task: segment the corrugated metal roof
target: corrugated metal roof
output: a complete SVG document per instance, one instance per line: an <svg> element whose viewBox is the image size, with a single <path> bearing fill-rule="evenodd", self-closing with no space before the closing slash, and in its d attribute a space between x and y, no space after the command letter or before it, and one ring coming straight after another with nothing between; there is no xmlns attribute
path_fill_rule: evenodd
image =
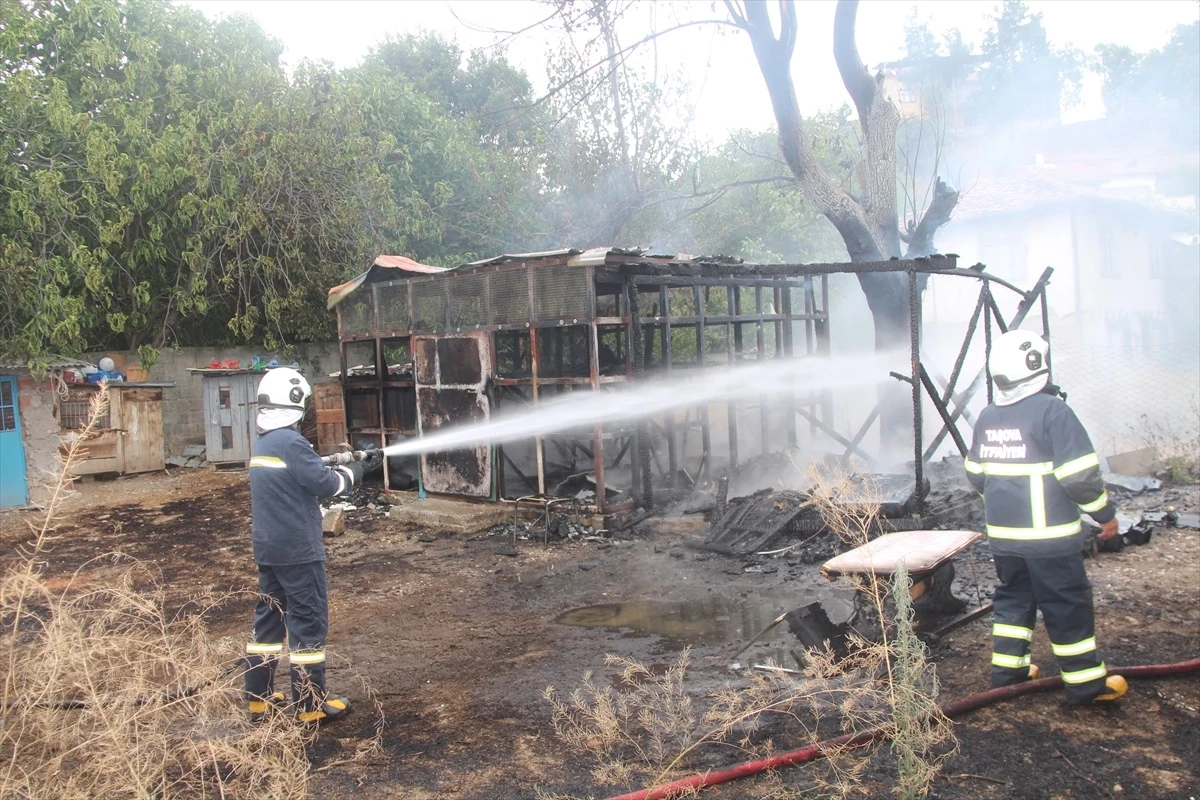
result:
<svg viewBox="0 0 1200 800"><path fill-rule="evenodd" d="M76 367L95 366L92 362L76 359L72 359L56 356L44 364L49 369L68 369ZM10 360L5 360L0 366L0 370L28 369L28 362L18 362Z"/></svg>
<svg viewBox="0 0 1200 800"><path fill-rule="evenodd" d="M582 250L571 248L537 252L504 254L472 262L465 266L470 267L490 266L518 261L567 256L567 266L596 266L604 264L609 256L630 257L640 257L675 260L691 260L694 256L682 254L652 254L644 248L623 248L604 246Z"/></svg>
<svg viewBox="0 0 1200 800"><path fill-rule="evenodd" d="M374 261L375 266L394 269L421 274L433 274L447 271L451 268L423 264L403 256L381 254Z"/></svg>
<svg viewBox="0 0 1200 800"><path fill-rule="evenodd" d="M395 276L403 278L403 274L434 274L449 271L450 268L422 264L406 257L400 256L381 254L375 260L371 268L347 282L333 287L328 290L327 309L332 309L342 300L365 282L377 268L382 269L394 270L401 274Z"/></svg>
<svg viewBox="0 0 1200 800"><path fill-rule="evenodd" d="M466 265L470 267L487 266L515 261L561 256L572 256L582 252L573 248L566 248L557 250L523 253L504 254L471 262Z"/></svg>

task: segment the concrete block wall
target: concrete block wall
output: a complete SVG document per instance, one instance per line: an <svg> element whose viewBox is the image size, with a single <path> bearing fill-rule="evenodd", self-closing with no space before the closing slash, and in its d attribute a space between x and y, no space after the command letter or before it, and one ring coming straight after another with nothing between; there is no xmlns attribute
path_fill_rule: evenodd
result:
<svg viewBox="0 0 1200 800"><path fill-rule="evenodd" d="M180 455L187 444L204 444L204 415L201 377L188 372L188 368L206 368L214 361L226 362L235 360L247 363L257 354L267 359L278 358L281 363L299 362L301 370L312 384L335 380L327 376L340 370L340 355L337 343L296 344L294 356L289 359L253 347L219 348L194 347L162 350L158 361L149 371L148 380L152 382L174 382L175 387L163 389L163 423L166 455ZM140 360L136 352L107 352L91 354L85 358L95 363L104 356L112 357L119 370Z"/></svg>
<svg viewBox="0 0 1200 800"><path fill-rule="evenodd" d="M17 390L26 463L26 477L31 502L41 504L46 501L59 467L58 455L60 444L55 391L50 379L37 380L28 373L21 371L16 373L17 381Z"/></svg>

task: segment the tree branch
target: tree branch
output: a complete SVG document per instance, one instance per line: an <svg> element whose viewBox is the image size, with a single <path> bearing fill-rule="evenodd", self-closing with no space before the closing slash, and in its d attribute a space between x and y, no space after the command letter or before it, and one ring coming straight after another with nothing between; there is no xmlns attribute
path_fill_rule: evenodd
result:
<svg viewBox="0 0 1200 800"><path fill-rule="evenodd" d="M856 17L858 6L858 0L839 0L835 12L833 42L834 57L844 85L856 107L860 121L865 125L876 94L876 84L858 53L856 42Z"/></svg>
<svg viewBox="0 0 1200 800"><path fill-rule="evenodd" d="M780 36L775 36L765 4L751 0L738 9L727 0L732 18L748 33L771 99L778 126L781 151L789 167L816 208L829 219L842 236L852 260L877 260L884 255L864 208L835 183L813 152L806 135L790 70L791 48L795 42L797 21L793 0L780 0Z"/></svg>
<svg viewBox="0 0 1200 800"><path fill-rule="evenodd" d="M936 252L933 240L937 230L950 221L952 213L960 197L959 192L951 188L938 177L934 187L932 200L919 222L908 230L904 240L908 243L906 257L913 258L931 255Z"/></svg>
<svg viewBox="0 0 1200 800"><path fill-rule="evenodd" d="M843 81L856 106L863 135L863 158L861 177L863 185L862 204L870 233L881 255L887 257L900 255L896 181L896 134L900 120L898 112L882 90L882 73L872 79L859 55L854 37L858 0L839 0L835 15L834 52Z"/></svg>

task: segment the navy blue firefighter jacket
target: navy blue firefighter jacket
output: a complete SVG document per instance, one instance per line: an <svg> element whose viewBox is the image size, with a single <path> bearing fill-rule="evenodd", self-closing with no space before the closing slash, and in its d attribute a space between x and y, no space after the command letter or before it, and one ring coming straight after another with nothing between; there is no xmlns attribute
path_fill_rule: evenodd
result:
<svg viewBox="0 0 1200 800"><path fill-rule="evenodd" d="M1070 407L1060 399L1043 391L1006 406L990 405L983 410L974 428L974 440L965 463L968 480L983 494L989 546L994 554L1028 557L1050 557L1083 551L1081 510L1101 524L1115 517L1115 507L1109 502L1101 476L1099 458L1084 427Z"/></svg>
<svg viewBox="0 0 1200 800"><path fill-rule="evenodd" d="M321 512L318 499L339 494L350 488L350 480L339 472L326 466L306 439L292 427L269 431L259 436L253 447L249 471L251 496L253 553L257 564L275 566L324 561L325 553L322 537Z"/></svg>

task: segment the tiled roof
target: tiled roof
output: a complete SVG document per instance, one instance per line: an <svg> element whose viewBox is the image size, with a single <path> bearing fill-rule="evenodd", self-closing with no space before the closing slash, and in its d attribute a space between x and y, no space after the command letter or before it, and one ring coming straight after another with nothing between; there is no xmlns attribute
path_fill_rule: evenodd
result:
<svg viewBox="0 0 1200 800"><path fill-rule="evenodd" d="M1178 216L1181 212L1154 198L1135 199L1043 174L1032 174L998 178L979 179L975 184L961 188L961 197L952 215L953 220L966 221L1007 214L1031 211L1035 209L1071 201L1094 201L1121 204L1149 211Z"/></svg>

